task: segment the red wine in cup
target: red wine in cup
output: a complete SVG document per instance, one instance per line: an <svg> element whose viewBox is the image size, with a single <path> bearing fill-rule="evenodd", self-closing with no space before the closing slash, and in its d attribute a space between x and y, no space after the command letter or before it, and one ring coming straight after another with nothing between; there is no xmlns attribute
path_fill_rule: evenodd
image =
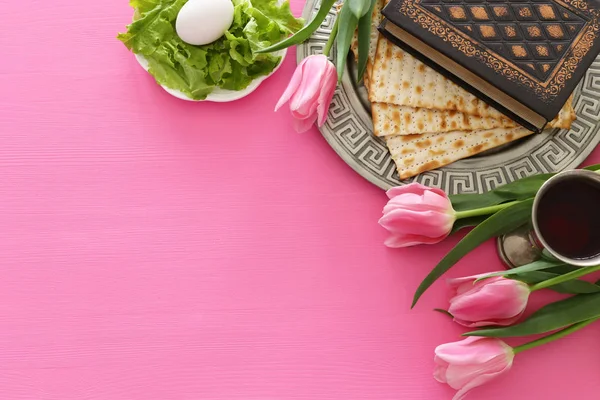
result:
<svg viewBox="0 0 600 400"><path fill-rule="evenodd" d="M539 232L550 248L565 257L572 259L587 259L592 258L600 254L600 183L596 183L588 179L578 177L554 185L542 196L539 202L537 216Z"/></svg>

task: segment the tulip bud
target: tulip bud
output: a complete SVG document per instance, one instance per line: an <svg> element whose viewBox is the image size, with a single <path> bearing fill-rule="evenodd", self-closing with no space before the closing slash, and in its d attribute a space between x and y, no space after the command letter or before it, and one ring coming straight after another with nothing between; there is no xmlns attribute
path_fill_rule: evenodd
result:
<svg viewBox="0 0 600 400"><path fill-rule="evenodd" d="M504 326L512 324L518 320L526 308L530 291L529 286L523 282L502 277L493 277L477 281L482 275L466 277L448 280L448 284L453 291L453 296L450 300L449 312L457 323L469 327L476 327L494 325Z"/></svg>
<svg viewBox="0 0 600 400"><path fill-rule="evenodd" d="M458 390L452 400L462 400L470 390L481 385L510 370L515 354L512 348L501 340L496 338L469 337L461 341L443 344L435 348L435 365L434 378L441 383L445 383L454 389Z"/></svg>
<svg viewBox="0 0 600 400"><path fill-rule="evenodd" d="M384 242L387 247L404 247L422 244L429 244L438 243L448 236L456 219L455 212L449 199L445 192L440 189L427 187L418 183L412 183L404 186L394 187L386 192L389 200L383 210L383 217L378 221L380 225L390 232L391 236Z"/></svg>
<svg viewBox="0 0 600 400"><path fill-rule="evenodd" d="M290 110L293 117L295 130L300 133L308 130L316 121L320 127L323 125L327 117L328 110L334 94L337 83L337 76L335 66L323 55L311 55L302 60L296 69L287 87L275 108L275 112L290 99Z"/></svg>

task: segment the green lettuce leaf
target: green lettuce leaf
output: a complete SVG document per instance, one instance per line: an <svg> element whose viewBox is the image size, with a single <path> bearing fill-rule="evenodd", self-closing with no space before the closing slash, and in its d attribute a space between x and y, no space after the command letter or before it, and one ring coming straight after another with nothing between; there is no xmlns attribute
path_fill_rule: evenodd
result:
<svg viewBox="0 0 600 400"><path fill-rule="evenodd" d="M161 3L161 0L130 0L129 5L139 13L142 14L151 10Z"/></svg>
<svg viewBox="0 0 600 400"><path fill-rule="evenodd" d="M287 34L294 34L303 27L304 23L303 19L294 17L290 10L289 1L285 1L280 4L276 1L268 0L254 0L252 3L256 9L260 10L265 16L275 22L281 31ZM279 38L280 41L283 38Z"/></svg>
<svg viewBox="0 0 600 400"><path fill-rule="evenodd" d="M183 42L178 36L174 27L178 12L188 0L130 0L130 5L136 10L133 22L127 26L127 31L116 36L131 52L142 55L148 61L149 72L159 84L178 90L197 100L205 99L216 87L235 91L244 89L256 78L267 75L273 71L281 61L281 57L271 54L259 54L258 51L270 46L302 28L304 20L295 18L292 14L287 1L279 4L277 0L232 0L234 5L234 19L231 26L220 39L207 45L195 46Z"/></svg>

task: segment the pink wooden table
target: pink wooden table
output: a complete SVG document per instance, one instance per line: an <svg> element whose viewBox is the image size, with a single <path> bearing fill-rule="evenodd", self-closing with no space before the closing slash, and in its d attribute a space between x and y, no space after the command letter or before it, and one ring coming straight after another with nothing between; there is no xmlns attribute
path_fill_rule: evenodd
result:
<svg viewBox="0 0 600 400"><path fill-rule="evenodd" d="M22 0L3 3L0 28L0 400L10 400L370 399L427 400L450 399L454 391L432 380L433 350L440 343L456 340L463 330L431 308L447 306L445 285L439 281L414 310L408 309L413 292L430 267L456 242L456 237L436 246L391 250L383 247L384 231L376 224L385 201L384 193L358 176L338 158L315 129L301 136L293 132L287 112L272 111L296 64L293 48L281 69L249 97L233 104L194 104L174 99L157 86L115 37L131 17L127 0L79 2ZM559 342L519 355L511 374L471 393L471 399L595 399L600 394L599 323ZM486 244L448 274L455 276L500 268L492 243ZM292 9L299 16L304 1L293 0ZM599 150L587 162L600 162Z"/></svg>

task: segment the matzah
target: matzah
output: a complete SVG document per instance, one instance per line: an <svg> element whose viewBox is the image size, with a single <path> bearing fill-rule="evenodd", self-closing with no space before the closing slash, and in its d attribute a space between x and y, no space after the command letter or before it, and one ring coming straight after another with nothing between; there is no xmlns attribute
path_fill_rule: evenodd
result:
<svg viewBox="0 0 600 400"><path fill-rule="evenodd" d="M551 128L555 128L570 129L572 123L576 118L576 114L573 107L572 103L573 97L573 93L568 99L564 106L561 109L557 117L547 125Z"/></svg>
<svg viewBox="0 0 600 400"><path fill-rule="evenodd" d="M371 103L372 112L373 128L375 136L406 135L428 133L439 133L460 130L475 130L490 129L500 127L514 127L518 125L513 121L504 117L498 119L494 118L470 115L456 111L436 110L403 106L385 103Z"/></svg>
<svg viewBox="0 0 600 400"><path fill-rule="evenodd" d="M375 136L385 136L444 132L462 130L466 131L491 129L500 127L511 128L521 125L505 117L500 119L479 117L454 111L430 110L430 109L401 106L385 103L371 103L372 112L373 128ZM571 97L565 104L556 118L548 123L548 128L560 128L569 129L576 116L572 106Z"/></svg>
<svg viewBox="0 0 600 400"><path fill-rule="evenodd" d="M379 38L379 32L377 28L381 22L382 16L381 11L385 3L385 0L376 0L373 10L372 15L370 38L369 53L365 76L364 77L364 83L368 92L369 85L369 81L372 70L373 64L375 58L377 45Z"/></svg>
<svg viewBox="0 0 600 400"><path fill-rule="evenodd" d="M442 167L451 163L499 146L532 134L533 132L521 127L511 129L499 128L489 130L465 132L451 132L440 134L429 134L386 137L386 143L397 168L398 173L401 180L409 178L424 172Z"/></svg>
<svg viewBox="0 0 600 400"><path fill-rule="evenodd" d="M380 36L378 43L370 80L369 100L373 103L387 103L408 106L442 110L452 110L483 117L503 118L503 114L475 96L424 64L385 38Z"/></svg>

